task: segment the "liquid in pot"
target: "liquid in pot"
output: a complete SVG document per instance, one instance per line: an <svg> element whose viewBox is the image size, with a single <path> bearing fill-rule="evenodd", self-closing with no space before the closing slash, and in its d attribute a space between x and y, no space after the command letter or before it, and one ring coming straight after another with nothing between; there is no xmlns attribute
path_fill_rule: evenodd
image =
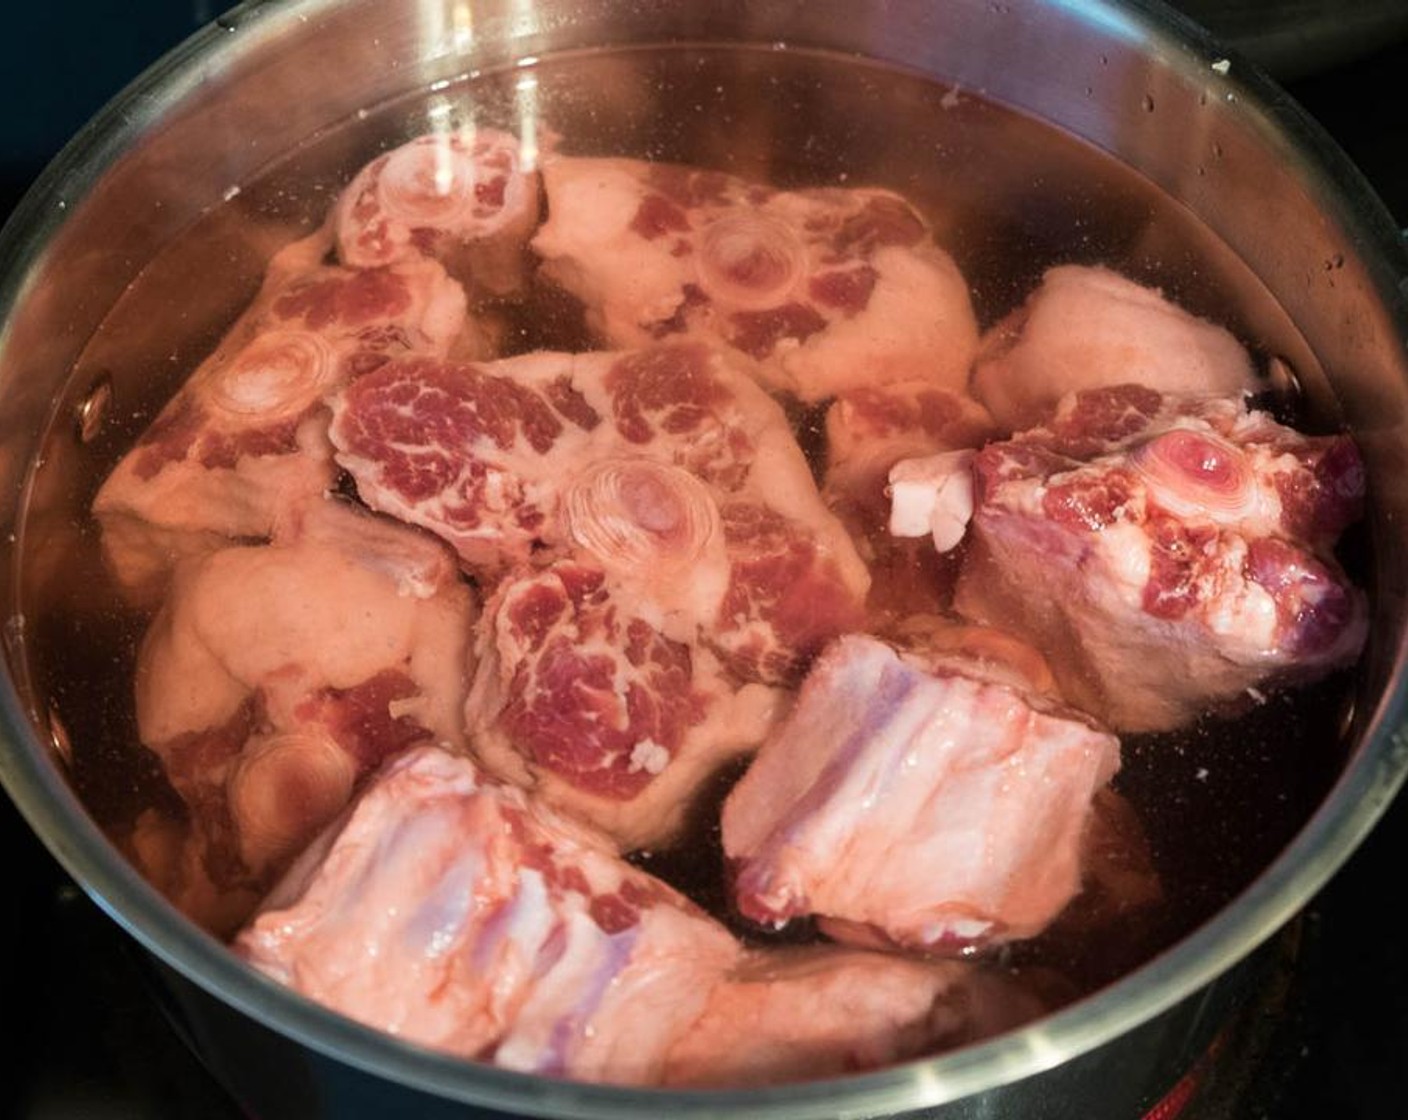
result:
<svg viewBox="0 0 1408 1120"><path fill-rule="evenodd" d="M355 170L384 148L421 133L475 125L512 131L530 152L627 157L710 168L782 188L880 186L903 194L921 210L969 283L980 325L987 328L1017 306L1052 264L1101 263L1162 290L1177 303L1230 328L1263 362L1285 358L1303 377L1307 399L1276 402L1302 430L1332 430L1332 403L1305 344L1258 281L1190 214L1113 160L1048 127L981 98L900 72L808 52L674 48L555 56L372 108L330 128L237 189L143 271L88 345L74 372L74 387L109 377L115 395L96 439L80 441L62 409L47 440L47 473L34 490L25 530L25 605L33 683L67 729L74 785L98 822L123 846L139 813L154 807L178 819L185 811L156 758L138 741L131 673L151 612L125 606L102 563L98 529L86 511L103 479L252 295L271 251L314 227ZM1343 728L1353 697L1347 673L1310 686L1252 698L1241 716L1209 715L1190 728L1172 733L1121 736L1123 766L1114 783L1142 822L1164 894L1158 909L1073 940L1058 929L991 953L995 963L1019 976L1059 976L1069 996L1087 993L1152 957L1227 904L1276 856L1318 804L1344 762ZM728 901L716 812L710 811L682 844L634 854L633 861L683 891L750 944L821 940L805 921L775 935L737 917ZM575 299L537 280L524 295L497 303L505 355L595 346ZM798 407L791 412L799 441L820 476L824 451L820 411ZM1363 540L1349 539L1341 551L1351 575L1362 573ZM718 783L717 803L736 772Z"/></svg>

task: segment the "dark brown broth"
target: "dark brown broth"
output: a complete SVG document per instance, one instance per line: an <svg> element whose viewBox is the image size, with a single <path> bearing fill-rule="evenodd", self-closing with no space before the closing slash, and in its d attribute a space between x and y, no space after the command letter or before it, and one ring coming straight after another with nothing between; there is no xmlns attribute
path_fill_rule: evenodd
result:
<svg viewBox="0 0 1408 1120"><path fill-rule="evenodd" d="M1317 428L1331 424L1323 382L1296 330L1247 270L1189 215L1123 166L1047 126L986 101L895 71L806 52L674 48L571 55L472 79L440 92L407 98L329 128L215 209L149 266L104 322L75 368L75 393L100 372L113 379L116 406L96 441L79 443L63 410L46 441L51 477L63 480L62 493L36 494L25 529L24 591L34 690L58 711L72 739L74 784L100 824L120 842L143 807L181 811L154 757L137 742L130 675L147 615L123 608L102 566L88 505L101 479L249 299L272 249L313 227L356 168L386 146L428 129L476 122L557 141L562 152L687 162L784 185L883 185L904 193L924 209L967 277L984 326L1015 306L1051 263L1108 263L1226 325L1262 352L1289 356L1306 382L1313 411L1299 418ZM1272 695L1235 720L1209 718L1179 734L1126 737L1117 788L1135 804L1147 830L1168 903L1146 923L1110 929L1079 944L1046 937L1004 952L1007 962L1056 966L1083 991L1103 983L1185 934L1242 890L1296 833L1343 764L1348 680L1344 677L1298 691ZM686 845L634 857L754 940L765 936L734 921L728 909L715 817L705 811ZM522 302L498 308L508 352L589 347L578 305L543 286ZM817 413L798 413L799 437L816 464L820 449ZM719 780L715 805L736 773ZM806 926L788 931L786 939L810 936Z"/></svg>

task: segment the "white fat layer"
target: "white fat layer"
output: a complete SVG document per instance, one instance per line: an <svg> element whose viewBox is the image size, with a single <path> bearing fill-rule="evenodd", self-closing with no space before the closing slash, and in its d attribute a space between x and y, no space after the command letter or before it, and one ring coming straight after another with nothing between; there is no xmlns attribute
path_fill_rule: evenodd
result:
<svg viewBox="0 0 1408 1120"><path fill-rule="evenodd" d="M937 552L948 552L960 542L973 513L973 489L970 468L975 453L965 449L921 458L901 460L888 472L892 505L889 529L892 535L903 537L932 535Z"/></svg>

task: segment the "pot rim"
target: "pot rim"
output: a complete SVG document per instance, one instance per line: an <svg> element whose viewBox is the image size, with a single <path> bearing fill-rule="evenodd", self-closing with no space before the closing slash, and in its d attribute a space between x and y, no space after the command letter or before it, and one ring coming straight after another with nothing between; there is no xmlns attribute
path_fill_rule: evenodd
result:
<svg viewBox="0 0 1408 1120"><path fill-rule="evenodd" d="M9 676L0 684L0 782L55 858L107 914L156 957L227 1004L313 1050L371 1073L455 1100L522 1113L596 1120L669 1111L685 1117L782 1115L826 1120L935 1106L1039 1073L1078 1057L1141 1025L1212 982L1278 930L1322 888L1373 828L1408 775L1408 691L1403 678L1408 639L1401 634L1387 688L1363 723L1363 740L1325 800L1284 851L1246 890L1183 940L1121 979L1053 1015L981 1044L861 1075L755 1089L659 1090L559 1081L467 1061L414 1046L331 1012L245 966L226 946L185 919L148 884L102 834L37 741L36 725ZM224 67L245 50L312 16L333 0L249 0L187 39L137 78L85 125L38 178L0 234L0 324L25 295L26 281L64 217L125 151L199 82L202 69ZM1408 338L1404 296L1408 273L1397 228L1368 183L1323 129L1256 68L1239 59L1230 86L1254 125L1283 141L1319 205L1346 229L1402 338ZM1096 0L1083 6L1104 22L1138 36L1163 56L1205 69L1230 53L1184 16L1151 0ZM23 645L6 641L11 670L23 676ZM258 27L258 36L226 34L229 26Z"/></svg>

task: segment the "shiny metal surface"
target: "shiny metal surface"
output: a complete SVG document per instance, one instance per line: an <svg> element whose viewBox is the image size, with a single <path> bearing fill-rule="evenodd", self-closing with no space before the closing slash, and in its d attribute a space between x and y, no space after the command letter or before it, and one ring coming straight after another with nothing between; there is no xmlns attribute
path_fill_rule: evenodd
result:
<svg viewBox="0 0 1408 1120"><path fill-rule="evenodd" d="M1231 64L1187 21L1152 3L784 0L682 4L506 0L274 0L244 5L198 35L141 78L67 147L7 224L0 247L0 559L8 574L0 607L11 678L0 695L5 724L0 779L58 859L147 948L201 991L318 1052L432 1095L526 1114L613 1118L628 1115L854 1117L909 1113L947 1117L1128 1116L1151 1086L1175 1074L1219 1005L1234 999L1244 960L1322 886L1371 827L1403 780L1408 763L1403 674L1408 573L1402 527L1407 521L1408 318L1400 285L1408 272L1395 227L1362 179L1312 123L1258 74ZM35 694L26 666L22 610L62 568L19 576L16 556L61 555L77 504L73 463L35 460L50 421L69 425L103 369L74 368L101 321L149 261L185 244L168 280L189 293L184 328L193 338L217 329L253 285L264 257L307 215L296 209L205 231L209 244L191 247L182 235L278 157L393 95L560 49L690 41L751 43L852 53L933 76L1032 114L1114 155L1183 204L1255 274L1300 331L1285 343L1311 397L1336 396L1363 446L1374 493L1374 643L1362 673L1354 759L1331 796L1289 849L1236 903L1175 948L1108 990L1018 1033L955 1054L851 1079L750 1092L657 1093L552 1082L430 1055L330 1014L240 966L219 944L182 920L128 865L92 823L54 762L46 698ZM119 400L136 391L118 353L111 373ZM1093 1084L1106 1091L1098 1112L1086 1095Z"/></svg>

